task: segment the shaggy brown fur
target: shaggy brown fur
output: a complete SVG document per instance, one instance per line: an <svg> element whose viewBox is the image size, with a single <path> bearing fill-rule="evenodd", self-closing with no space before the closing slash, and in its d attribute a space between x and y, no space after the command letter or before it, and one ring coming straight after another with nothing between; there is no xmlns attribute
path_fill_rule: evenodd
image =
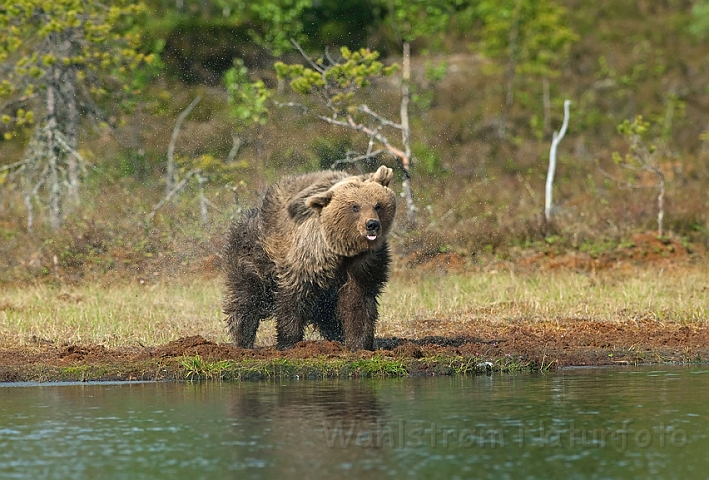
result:
<svg viewBox="0 0 709 480"><path fill-rule="evenodd" d="M252 348L260 320L275 315L277 326L278 348L290 348L303 339L304 329L308 324L315 324L325 339L343 341L351 349L373 349L374 331L377 315L378 297L387 279L390 260L386 237L392 225L396 207L395 193L387 187L394 174L390 168L382 166L374 173L352 177L344 172L326 171L284 178L268 189L260 207L251 210L237 223L232 225L225 255L227 290L224 306L230 335L237 346Z"/></svg>

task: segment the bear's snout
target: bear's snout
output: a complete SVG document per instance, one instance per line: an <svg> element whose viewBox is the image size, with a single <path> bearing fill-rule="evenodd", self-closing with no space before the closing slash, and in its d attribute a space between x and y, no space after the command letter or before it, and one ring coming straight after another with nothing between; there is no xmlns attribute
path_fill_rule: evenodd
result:
<svg viewBox="0 0 709 480"><path fill-rule="evenodd" d="M369 219L366 223L366 232L367 230L366 238L371 241L375 241L379 233L381 225L380 221L375 219Z"/></svg>
<svg viewBox="0 0 709 480"><path fill-rule="evenodd" d="M380 224L379 220L371 219L366 222L366 227L368 231L378 231L380 228Z"/></svg>

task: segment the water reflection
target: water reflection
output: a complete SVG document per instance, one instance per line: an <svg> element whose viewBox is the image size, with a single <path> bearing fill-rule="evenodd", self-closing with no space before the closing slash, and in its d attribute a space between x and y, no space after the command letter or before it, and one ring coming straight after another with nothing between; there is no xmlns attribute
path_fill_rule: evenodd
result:
<svg viewBox="0 0 709 480"><path fill-rule="evenodd" d="M0 388L0 478L340 478L344 476L359 478L705 478L709 467L709 411L705 405L709 386L709 371L701 368L666 368L658 369L575 369L550 374L498 375L468 378L419 378L378 381L311 381L231 384L143 384L51 386Z"/></svg>
<svg viewBox="0 0 709 480"><path fill-rule="evenodd" d="M278 384L273 383L253 385L249 384L239 391L232 406L232 414L235 418L272 419L290 419L296 417L322 420L331 418L370 421L384 414L375 389L375 384L368 381L348 381L346 382L310 382Z"/></svg>

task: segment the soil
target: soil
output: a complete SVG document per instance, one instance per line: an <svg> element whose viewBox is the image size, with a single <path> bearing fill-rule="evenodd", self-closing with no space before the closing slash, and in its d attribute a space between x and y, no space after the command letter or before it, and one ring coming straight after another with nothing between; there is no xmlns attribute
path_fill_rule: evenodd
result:
<svg viewBox="0 0 709 480"><path fill-rule="evenodd" d="M331 362L350 363L373 358L403 365L409 375L432 375L462 373L453 366L466 364L475 368L466 369L463 373L490 370L551 369L568 366L619 365L676 362L701 362L709 360L709 326L666 324L648 321L604 322L570 319L541 324L509 323L492 324L471 321L460 335L453 338L431 336L418 339L392 338L377 338L375 352L351 352L339 343L324 341L304 341L291 350L280 351L273 347L243 349L227 344L214 343L199 336L187 337L156 347L129 347L108 349L100 345L70 345L38 344L27 347L0 347L0 381L107 380L174 380L187 378L183 359L198 356L205 362L231 361L228 365L297 365L305 361L313 361L324 368ZM298 376L297 369L281 370L282 375ZM259 378L271 377L274 372L266 370ZM346 376L357 375L351 370L344 369Z"/></svg>
<svg viewBox="0 0 709 480"><path fill-rule="evenodd" d="M287 351L280 351L274 347L243 349L210 341L200 336L185 337L161 346L108 348L101 345L56 344L37 339L29 346L0 345L0 382L42 381L137 380L183 380L189 378L216 378L233 379L313 376L319 378L329 376L402 375L434 375L488 372L492 370L547 370L572 366L590 366L709 362L709 323L687 324L666 324L648 319L632 319L606 322L569 318L546 323L532 322L494 322L472 319L465 324L455 323L456 336L435 334L452 330L445 320L422 321L417 331L430 334L421 338L376 338L374 351L351 352L339 343L324 341L304 341ZM568 254L558 256L548 252L529 256L515 262L515 268L524 268L592 270L617 267L626 262L680 264L697 260L695 255L676 241L660 240L649 233L634 236L631 244L599 256ZM466 270L466 259L453 252L425 258L421 256L415 259L418 268L447 272ZM190 371L186 363L197 357L203 366ZM360 368L364 359L377 368L364 371ZM251 374L242 376L245 365Z"/></svg>

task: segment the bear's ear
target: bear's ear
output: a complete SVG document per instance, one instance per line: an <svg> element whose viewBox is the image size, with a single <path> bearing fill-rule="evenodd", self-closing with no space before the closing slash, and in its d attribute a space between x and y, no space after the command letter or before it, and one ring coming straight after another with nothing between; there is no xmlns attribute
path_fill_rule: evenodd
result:
<svg viewBox="0 0 709 480"><path fill-rule="evenodd" d="M385 187L388 186L393 177L393 170L383 165L378 168L378 169L375 173L371 174L370 181L378 183Z"/></svg>
<svg viewBox="0 0 709 480"><path fill-rule="evenodd" d="M331 189L324 192L310 196L305 201L306 206L311 208L319 213L325 207L329 204L333 197L333 193Z"/></svg>

